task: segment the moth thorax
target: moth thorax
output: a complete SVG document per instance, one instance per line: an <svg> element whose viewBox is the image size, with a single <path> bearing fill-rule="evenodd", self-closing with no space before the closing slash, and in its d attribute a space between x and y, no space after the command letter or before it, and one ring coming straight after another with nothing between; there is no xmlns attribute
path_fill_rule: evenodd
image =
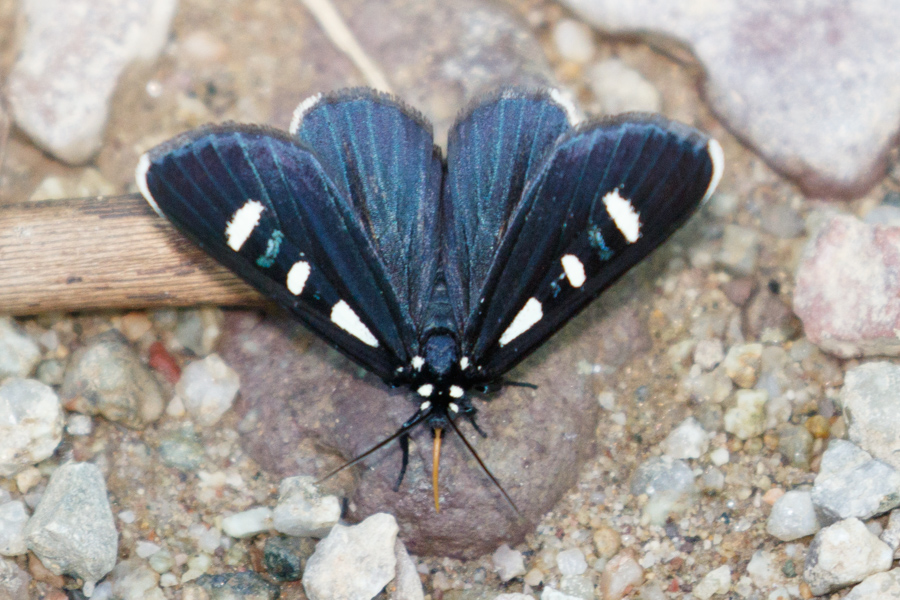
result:
<svg viewBox="0 0 900 600"><path fill-rule="evenodd" d="M424 344L425 366L429 374L435 377L439 380L444 378L450 374L452 369L457 365L459 358L459 351L458 344L453 336L446 334L435 334L427 338Z"/></svg>

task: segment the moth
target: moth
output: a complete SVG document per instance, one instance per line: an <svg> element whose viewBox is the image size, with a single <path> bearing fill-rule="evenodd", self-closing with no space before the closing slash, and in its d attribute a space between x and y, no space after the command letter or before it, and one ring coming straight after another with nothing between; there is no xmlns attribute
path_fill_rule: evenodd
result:
<svg viewBox="0 0 900 600"><path fill-rule="evenodd" d="M434 506L439 510L437 486L441 433L452 429L474 453L455 421L465 419L480 433L471 396L512 384L503 377L602 292L671 235L712 194L723 172L721 145L695 129L659 116L635 113L577 123L575 110L556 89L503 89L479 99L462 112L450 130L444 159L427 119L395 97L359 88L315 95L298 105L288 133L261 126L230 124L207 126L178 136L141 156L136 171L137 186L150 205L202 248L347 356L393 386L409 387L417 409L395 433L370 452L398 438L404 453L398 487L407 468L409 431L422 424L434 431ZM475 453L475 457L511 504L510 498Z"/></svg>

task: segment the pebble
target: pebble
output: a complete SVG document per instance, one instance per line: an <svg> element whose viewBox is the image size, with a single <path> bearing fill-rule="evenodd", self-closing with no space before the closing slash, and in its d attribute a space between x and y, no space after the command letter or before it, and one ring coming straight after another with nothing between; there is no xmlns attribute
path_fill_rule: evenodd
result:
<svg viewBox="0 0 900 600"><path fill-rule="evenodd" d="M587 569L587 563L583 552L577 548L572 548L558 553L556 559L557 566L560 572L563 576L570 575L582 575ZM521 572L524 573L524 566ZM509 578L503 580L505 581L509 579Z"/></svg>
<svg viewBox="0 0 900 600"><path fill-rule="evenodd" d="M886 527L880 536L880 539L891 547L895 553L894 557L898 559L898 550L900 550L900 509L895 509L890 512L887 526Z"/></svg>
<svg viewBox="0 0 900 600"><path fill-rule="evenodd" d="M162 549L150 556L148 562L151 567L158 573L162 574L168 572L175 566L176 562L174 557L171 552L165 549Z"/></svg>
<svg viewBox="0 0 900 600"><path fill-rule="evenodd" d="M181 584L197 580L205 574L206 574L212 565L212 558L207 554L201 552L188 559L186 563L187 569L181 576Z"/></svg>
<svg viewBox="0 0 900 600"><path fill-rule="evenodd" d="M90 415L100 414L111 421L118 422L132 429L141 429L160 418L164 407L162 392L155 378L132 349L125 338L116 330L111 330L94 337L84 346L74 352L59 395L67 409Z"/></svg>
<svg viewBox="0 0 900 600"><path fill-rule="evenodd" d="M239 539L249 538L272 529L272 522L273 510L267 507L258 507L225 517L222 521L222 528L223 532L231 537Z"/></svg>
<svg viewBox="0 0 900 600"><path fill-rule="evenodd" d="M157 449L161 460L164 464L178 469L183 472L188 473L194 472L203 462L205 458L205 448L190 424L186 424L174 430L166 432L160 437L159 444Z"/></svg>
<svg viewBox="0 0 900 600"><path fill-rule="evenodd" d="M315 541L311 538L302 538L283 536L273 536L266 539L263 550L263 563L268 573L278 581L298 581L302 576L304 567L308 559L313 553L315 549Z"/></svg>
<svg viewBox="0 0 900 600"><path fill-rule="evenodd" d="M893 553L890 547L872 534L860 520L853 518L836 523L819 531L814 538L808 550L803 573L804 580L808 583L813 594L817 596L826 594L860 581L871 575L888 570L891 565Z"/></svg>
<svg viewBox="0 0 900 600"><path fill-rule="evenodd" d="M30 600L29 587L31 576L19 567L15 562L0 558L0 598L11 600Z"/></svg>
<svg viewBox="0 0 900 600"><path fill-rule="evenodd" d="M734 388L733 382L728 376L722 365L710 372L703 373L691 371L685 379L683 385L693 398L707 405L711 403L721 403L731 394Z"/></svg>
<svg viewBox="0 0 900 600"><path fill-rule="evenodd" d="M724 357L724 349L722 341L716 338L705 340L700 340L697 344L694 350L693 357L694 363L701 367L705 371L710 371L720 364Z"/></svg>
<svg viewBox="0 0 900 600"><path fill-rule="evenodd" d="M93 429L93 420L90 416L74 413L68 416L66 427L66 431L69 435L76 436L86 436L90 435Z"/></svg>
<svg viewBox="0 0 900 600"><path fill-rule="evenodd" d="M593 536L593 540L598 556L603 559L608 559L616 554L621 546L621 537L618 531L612 528L605 526L601 526L595 530Z"/></svg>
<svg viewBox="0 0 900 600"><path fill-rule="evenodd" d="M756 383L760 372L763 350L763 345L758 343L736 344L729 349L723 363L724 370L730 379L741 388L752 388Z"/></svg>
<svg viewBox="0 0 900 600"><path fill-rule="evenodd" d="M730 454L727 448L719 447L710 452L710 460L714 466L722 466L726 464L730 461Z"/></svg>
<svg viewBox="0 0 900 600"><path fill-rule="evenodd" d="M15 122L39 146L57 158L70 163L85 163L100 149L110 108L110 102L120 75L126 66L136 59L152 59L161 51L167 39L170 22L176 7L176 0L155 0L149 3L138 0L100 4L87 0L29 0L22 5L27 25L19 54L7 81L8 101Z"/></svg>
<svg viewBox="0 0 900 600"><path fill-rule="evenodd" d="M872 456L851 442L833 439L822 456L819 471L812 490L812 501L828 523L852 517L864 520L884 513L900 505L900 473L890 466Z"/></svg>
<svg viewBox="0 0 900 600"><path fill-rule="evenodd" d="M152 329L152 322L149 317L145 312L130 312L121 317L118 328L129 342L135 342Z"/></svg>
<svg viewBox="0 0 900 600"><path fill-rule="evenodd" d="M416 563L409 554L403 542L398 538L395 545L395 554L397 561L397 573L394 582L394 590L391 596L391 600L424 600L425 596L421 579L419 575Z"/></svg>
<svg viewBox="0 0 900 600"><path fill-rule="evenodd" d="M20 501L10 501L0 505L0 556L17 556L27 553L27 548L24 533L25 526L29 518L24 502Z"/></svg>
<svg viewBox="0 0 900 600"><path fill-rule="evenodd" d="M52 388L36 380L15 377L5 381L0 387L0 476L9 477L51 456L61 441L64 421L64 415L57 396Z"/></svg>
<svg viewBox="0 0 900 600"><path fill-rule="evenodd" d="M778 450L787 461L792 465L796 467L805 469L809 467L814 440L812 435L806 427L787 424L779 428Z"/></svg>
<svg viewBox="0 0 900 600"><path fill-rule="evenodd" d="M800 237L805 233L806 224L801 214L787 202L776 202L764 206L760 215L760 225L763 231L782 239L791 239Z"/></svg>
<svg viewBox="0 0 900 600"><path fill-rule="evenodd" d="M590 61L595 53L595 48L592 30L585 24L572 19L564 18L556 22L552 33L553 41L557 51L562 59L584 64Z"/></svg>
<svg viewBox="0 0 900 600"><path fill-rule="evenodd" d="M533 596L529 594L519 593L513 592L515 593L503 593L498 595L494 597L494 600L535 600Z"/></svg>
<svg viewBox="0 0 900 600"><path fill-rule="evenodd" d="M155 543L143 540L139 540L135 545L135 555L140 558L146 559L160 551L161 547Z"/></svg>
<svg viewBox="0 0 900 600"><path fill-rule="evenodd" d="M41 353L38 344L26 335L10 317L0 317L0 381L10 376L21 377L29 376L40 360Z"/></svg>
<svg viewBox="0 0 900 600"><path fill-rule="evenodd" d="M118 563L112 571L108 579L112 584L111 591L114 597L121 600L165 600L165 596L158 586L159 574L152 569L143 560L136 558L131 558Z"/></svg>
<svg viewBox="0 0 900 600"><path fill-rule="evenodd" d="M743 441L760 435L765 431L766 417L766 404L768 400L768 393L764 390L758 389L754 390L742 389L735 393L735 406L724 413L724 429Z"/></svg>
<svg viewBox="0 0 900 600"><path fill-rule="evenodd" d="M697 420L692 417L688 417L674 429L668 435L662 443L662 449L665 455L674 459L696 459L706 453L709 447L709 436Z"/></svg>
<svg viewBox="0 0 900 600"><path fill-rule="evenodd" d="M644 576L643 568L638 563L629 553L623 552L610 559L600 577L600 583L601 597L605 600L619 600L627 595L632 589L636 588L642 583Z"/></svg>
<svg viewBox="0 0 900 600"><path fill-rule="evenodd" d="M116 563L118 538L103 476L98 467L90 463L68 463L56 468L32 517L27 523L25 532L28 548L36 554L46 568L56 575L71 574L84 580L83 592L89 597L96 582L112 570Z"/></svg>
<svg viewBox="0 0 900 600"><path fill-rule="evenodd" d="M273 511L273 526L276 531L287 535L301 537L324 537L341 518L341 501L335 496L322 494L314 482L314 478L306 476L284 478L279 487L279 499Z"/></svg>
<svg viewBox="0 0 900 600"><path fill-rule="evenodd" d="M771 588L780 579L780 570L777 566L776 561L776 557L773 553L762 550L757 550L752 556L746 568L746 573L751 579L755 587L762 590Z"/></svg>
<svg viewBox="0 0 900 600"><path fill-rule="evenodd" d="M686 462L665 457L653 457L642 463L635 469L630 486L631 493L636 496L643 494L648 495L648 501L642 512L652 524L661 525L674 513L680 513L692 507L696 499L698 491L694 481L693 471Z"/></svg>
<svg viewBox="0 0 900 600"><path fill-rule="evenodd" d="M549 585L543 588L541 595L541 600L582 600L581 598L567 594Z"/></svg>
<svg viewBox="0 0 900 600"><path fill-rule="evenodd" d="M211 575L203 575L197 578L195 584L205 590L208 595L209 600L233 600L239 598L249 600L276 600L279 596L279 587L269 582L253 571L242 571L242 572Z"/></svg>
<svg viewBox="0 0 900 600"><path fill-rule="evenodd" d="M900 598L900 569L896 568L886 572L877 573L866 578L852 589L842 600L887 600Z"/></svg>
<svg viewBox="0 0 900 600"><path fill-rule="evenodd" d="M224 315L218 307L203 307L198 309L185 309L178 312L177 322L174 332L176 338L182 346L199 356L207 356L214 350L222 333L222 327L224 323Z"/></svg>
<svg viewBox="0 0 900 600"><path fill-rule="evenodd" d="M720 250L716 257L717 264L736 276L749 276L755 272L759 253L759 234L756 230L731 224L725 226Z"/></svg>
<svg viewBox="0 0 900 600"><path fill-rule="evenodd" d="M896 469L900 469L900 436L896 435L900 428L900 413L897 409L897 391L900 387L900 366L887 362L873 362L860 365L847 371L840 394L840 402L848 422L848 433L849 439L874 456L886 462Z"/></svg>
<svg viewBox="0 0 900 600"><path fill-rule="evenodd" d="M501 581L505 582L525 574L524 558L521 552L512 549L506 544L502 544L492 555L492 561L494 569Z"/></svg>
<svg viewBox="0 0 900 600"><path fill-rule="evenodd" d="M595 586L590 577L579 575L563 575L559 581L559 590L567 595L585 600L594 600L596 595L595 592Z"/></svg>
<svg viewBox="0 0 900 600"><path fill-rule="evenodd" d="M618 59L611 58L592 65L587 71L588 83L594 95L599 101L604 113L610 115L633 111L639 111L656 113L660 112L662 104L660 91L639 72Z"/></svg>
<svg viewBox="0 0 900 600"><path fill-rule="evenodd" d="M309 600L330 600L336 598L373 598L395 577L397 561L394 549L399 528L394 517L385 513L378 513L353 526L335 525L327 536L319 542L313 555L308 560L302 581Z"/></svg>
<svg viewBox="0 0 900 600"><path fill-rule="evenodd" d="M693 589L693 593L695 597L701 600L707 600L714 595L725 594L730 590L732 581L731 576L731 568L727 565L723 565L707 573Z"/></svg>
<svg viewBox="0 0 900 600"><path fill-rule="evenodd" d="M216 354L211 354L205 358L191 363L184 369L181 377L175 387L175 392L182 401L186 410L193 420L202 426L208 427L217 423L225 412L230 409L240 388L239 375Z"/></svg>
<svg viewBox="0 0 900 600"><path fill-rule="evenodd" d="M782 541L790 541L815 534L821 528L812 499L811 491L792 490L787 492L775 502L766 524L766 529L768 533Z"/></svg>
<svg viewBox="0 0 900 600"><path fill-rule="evenodd" d="M868 225L851 215L826 214L821 216L821 223L807 243L796 271L793 310L803 323L804 334L820 348L842 358L883 355L900 356L900 340L895 333L900 327L900 303L895 301L900 295L900 228Z"/></svg>
<svg viewBox="0 0 900 600"><path fill-rule="evenodd" d="M55 359L42 360L38 365L35 373L35 377L44 384L52 386L57 386L62 384L64 380L66 365L63 361Z"/></svg>
<svg viewBox="0 0 900 600"><path fill-rule="evenodd" d="M700 487L703 492L707 494L716 494L725 489L725 474L719 469L714 466L709 466L703 473L700 478Z"/></svg>

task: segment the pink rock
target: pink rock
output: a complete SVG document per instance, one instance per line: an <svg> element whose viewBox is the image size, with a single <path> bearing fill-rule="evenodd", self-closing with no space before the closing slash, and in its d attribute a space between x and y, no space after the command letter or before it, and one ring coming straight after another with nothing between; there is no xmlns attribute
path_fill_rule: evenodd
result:
<svg viewBox="0 0 900 600"><path fill-rule="evenodd" d="M900 337L896 334L900 327L900 227L868 225L850 215L829 216L807 244L797 273L794 297L794 311L801 319L808 338L822 349L844 358L877 355L900 355Z"/></svg>

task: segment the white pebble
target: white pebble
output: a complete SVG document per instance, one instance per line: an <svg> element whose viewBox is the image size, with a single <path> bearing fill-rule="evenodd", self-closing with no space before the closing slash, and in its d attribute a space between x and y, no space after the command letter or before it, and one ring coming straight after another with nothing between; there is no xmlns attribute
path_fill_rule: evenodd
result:
<svg viewBox="0 0 900 600"><path fill-rule="evenodd" d="M593 34L590 28L583 23L570 19L560 19L553 30L553 40L557 50L563 59L579 63L585 63L591 60L595 53Z"/></svg>
<svg viewBox="0 0 900 600"><path fill-rule="evenodd" d="M275 530L290 536L303 537L324 537L339 520L341 513L340 500L335 496L322 494L315 485L313 478L308 476L286 477L280 484L278 502L273 512L273 526Z"/></svg>
<svg viewBox="0 0 900 600"><path fill-rule="evenodd" d="M724 594L729 591L731 584L731 570L728 565L724 565L706 574L703 578L693 589L693 594L701 600L707 600L717 594Z"/></svg>
<svg viewBox="0 0 900 600"><path fill-rule="evenodd" d="M730 459L730 454L728 450L724 447L720 447L710 452L710 459L712 463L716 466L722 466L728 463Z"/></svg>
<svg viewBox="0 0 900 600"><path fill-rule="evenodd" d="M783 541L792 541L816 533L821 527L818 521L810 491L792 490L787 492L776 501L767 521L766 528L769 534Z"/></svg>
<svg viewBox="0 0 900 600"><path fill-rule="evenodd" d="M222 530L231 537L239 539L248 538L272 529L272 523L273 511L267 507L259 507L231 515L223 519L222 524Z"/></svg>
<svg viewBox="0 0 900 600"><path fill-rule="evenodd" d="M57 394L48 386L36 380L11 378L0 386L0 476L10 476L51 456L61 441L64 422L64 417Z"/></svg>
<svg viewBox="0 0 900 600"><path fill-rule="evenodd" d="M819 531L810 545L806 558L803 575L814 595L819 596L860 581L873 574L888 570L891 566L893 553L891 548L872 534L859 519L851 518L836 523Z"/></svg>
<svg viewBox="0 0 900 600"><path fill-rule="evenodd" d="M572 575L582 575L587 569L587 563L583 552L577 548L572 548L558 553L556 558L557 566L563 576Z"/></svg>
<svg viewBox="0 0 900 600"><path fill-rule="evenodd" d="M23 501L11 501L0 505L0 555L7 556L18 556L27 552L24 530L29 516Z"/></svg>
<svg viewBox="0 0 900 600"><path fill-rule="evenodd" d="M736 406L726 411L724 415L724 429L738 438L744 440L760 435L765 431L766 411L766 404L769 398L767 391L762 389L742 389L735 392Z"/></svg>
<svg viewBox="0 0 900 600"><path fill-rule="evenodd" d="M603 600L620 600L632 589L640 585L643 580L643 569L630 554L623 552L610 559L601 575L600 586Z"/></svg>
<svg viewBox="0 0 900 600"><path fill-rule="evenodd" d="M514 578L525 574L524 559L522 553L512 549L508 545L503 544L493 553L492 558L494 568L502 582L508 581Z"/></svg>
<svg viewBox="0 0 900 600"><path fill-rule="evenodd" d="M664 453L674 459L695 459L701 457L709 448L709 435L695 418L689 417L671 431L661 445Z"/></svg>
<svg viewBox="0 0 900 600"><path fill-rule="evenodd" d="M232 405L240 387L239 376L216 354L212 354L203 359L193 362L184 369L182 376L176 385L175 391L193 420L203 426L214 425Z"/></svg>

